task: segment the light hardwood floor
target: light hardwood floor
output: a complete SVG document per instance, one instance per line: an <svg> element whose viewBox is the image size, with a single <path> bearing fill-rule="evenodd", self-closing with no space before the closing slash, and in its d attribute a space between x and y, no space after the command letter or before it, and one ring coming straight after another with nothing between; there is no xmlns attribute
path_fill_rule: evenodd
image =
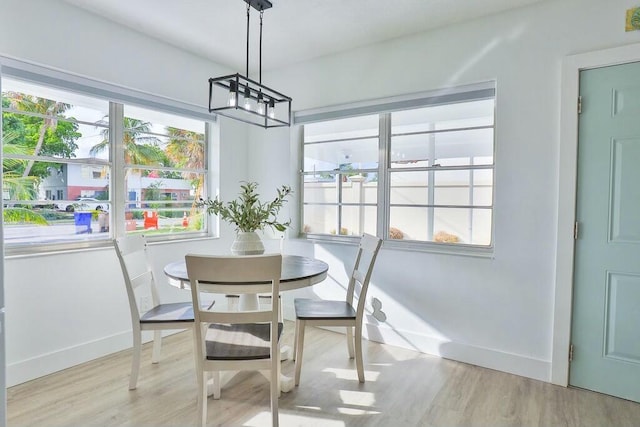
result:
<svg viewBox="0 0 640 427"><path fill-rule="evenodd" d="M309 327L305 341L305 355L300 386L289 393L283 393L280 400L280 426L287 426L559 426L640 426L640 404L578 389L567 389L542 382L371 342L364 343L366 384L358 384L354 361L348 359L344 335ZM8 389L8 426L193 426L196 421L196 387L190 331L165 338L161 362L155 366L150 363L151 345L144 345L143 359L137 390L128 390L131 351L124 351L23 384ZM209 400L209 425L242 426L269 426L269 390L267 380L257 372L241 372L222 389L222 400ZM292 343L293 324L287 323L284 343ZM283 373L293 375L293 361L283 361Z"/></svg>

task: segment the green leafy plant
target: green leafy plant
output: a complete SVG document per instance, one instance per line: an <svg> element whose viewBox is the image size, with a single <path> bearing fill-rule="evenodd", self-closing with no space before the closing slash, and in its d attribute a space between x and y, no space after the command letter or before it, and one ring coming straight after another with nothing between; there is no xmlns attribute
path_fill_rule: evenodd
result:
<svg viewBox="0 0 640 427"><path fill-rule="evenodd" d="M5 208L3 211L3 219L5 223L10 224L20 224L27 223L39 225L49 225L45 217L38 213L32 211L31 209L10 207L12 208Z"/></svg>
<svg viewBox="0 0 640 427"><path fill-rule="evenodd" d="M222 219L236 226L236 231L247 232L252 232L263 229L268 226L280 232L285 231L290 224L291 220L284 222L277 222L277 215L289 196L293 193L292 189L288 186L284 185L277 190L277 196L269 202L264 203L259 200L259 194L256 192L258 184L254 182L244 182L241 186L241 191L237 199L230 202L224 203L217 199L201 199L197 205L200 207L205 207L208 214L213 214L217 215Z"/></svg>

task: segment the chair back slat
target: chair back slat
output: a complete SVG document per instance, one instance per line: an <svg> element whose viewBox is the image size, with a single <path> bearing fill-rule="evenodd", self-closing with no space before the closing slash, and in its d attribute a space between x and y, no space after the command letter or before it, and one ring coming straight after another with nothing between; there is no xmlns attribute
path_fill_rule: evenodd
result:
<svg viewBox="0 0 640 427"><path fill-rule="evenodd" d="M355 270L353 273L352 277L356 280L361 284L365 281L366 276L366 272L363 272L359 270Z"/></svg>
<svg viewBox="0 0 640 427"><path fill-rule="evenodd" d="M266 255L242 256L216 256L194 255L190 254L185 257L187 264L187 269L190 281L192 280L192 273L196 276L194 278L201 281L219 283L235 283L268 282L264 277L275 278L279 281L281 269L281 264L276 268L273 263L273 257L278 256L282 258L280 254Z"/></svg>
<svg viewBox="0 0 640 427"><path fill-rule="evenodd" d="M367 234L363 234L363 235L360 241L360 247L365 251L371 253L377 253L380 247L381 243L381 239L375 236Z"/></svg>
<svg viewBox="0 0 640 427"><path fill-rule="evenodd" d="M354 267L348 287L347 294L347 301L352 305L355 297L359 300L356 309L358 318L361 318L364 311L368 287L373 269L382 241L380 238L365 233L361 238Z"/></svg>
<svg viewBox="0 0 640 427"><path fill-rule="evenodd" d="M146 249L144 246L135 252L130 252L122 255L122 259L125 265L127 276L131 278L139 276L146 272L151 270L148 263Z"/></svg>
<svg viewBox="0 0 640 427"><path fill-rule="evenodd" d="M130 278L130 284L134 290L142 286L150 286L153 282L153 274L151 270L147 270L137 276Z"/></svg>
<svg viewBox="0 0 640 427"><path fill-rule="evenodd" d="M140 320L140 303L138 296L140 294L150 295L153 306L159 305L159 299L152 270L148 261L146 249L147 247L146 238L142 235L131 235L118 238L115 241L116 252L122 269L127 292L132 320L136 325Z"/></svg>
<svg viewBox="0 0 640 427"><path fill-rule="evenodd" d="M132 235L116 239L116 243L119 252L122 256L126 256L130 254L142 251L146 248L146 239L141 235Z"/></svg>

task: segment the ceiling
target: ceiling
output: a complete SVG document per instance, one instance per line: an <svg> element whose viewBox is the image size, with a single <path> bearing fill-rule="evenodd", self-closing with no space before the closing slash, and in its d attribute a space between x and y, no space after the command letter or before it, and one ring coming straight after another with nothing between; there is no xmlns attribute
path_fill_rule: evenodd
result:
<svg viewBox="0 0 640 427"><path fill-rule="evenodd" d="M279 68L290 64L440 27L470 20L545 0L272 0L273 8L264 11L262 70ZM63 0L69 3L163 41L231 68L244 74L246 55L246 2L240 0ZM252 8L251 31L250 74L255 75L258 59L258 13Z"/></svg>

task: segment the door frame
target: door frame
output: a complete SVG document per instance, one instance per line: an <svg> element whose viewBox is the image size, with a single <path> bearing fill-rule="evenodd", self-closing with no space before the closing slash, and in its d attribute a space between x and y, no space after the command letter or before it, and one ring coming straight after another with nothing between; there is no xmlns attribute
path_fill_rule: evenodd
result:
<svg viewBox="0 0 640 427"><path fill-rule="evenodd" d="M572 301L574 270L575 243L573 233L576 217L578 126L577 102L579 91L579 71L640 61L640 42L619 47L572 55L565 57L562 66L559 155L558 174L558 209L556 255L555 294L551 370L551 383L567 387L569 383L569 348L571 335Z"/></svg>

